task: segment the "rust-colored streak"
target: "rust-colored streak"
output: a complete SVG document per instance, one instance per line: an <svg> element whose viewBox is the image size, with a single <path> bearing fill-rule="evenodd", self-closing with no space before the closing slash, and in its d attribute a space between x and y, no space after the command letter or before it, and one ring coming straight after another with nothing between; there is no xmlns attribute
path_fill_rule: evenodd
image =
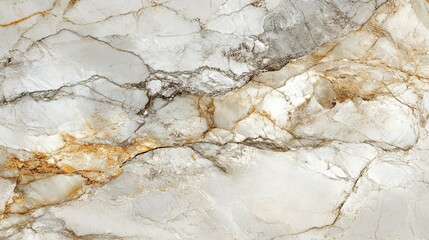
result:
<svg viewBox="0 0 429 240"><path fill-rule="evenodd" d="M24 165L24 163L17 157L13 155L11 156L10 156L8 160L4 166L4 169L9 170L19 169L23 167Z"/></svg>
<svg viewBox="0 0 429 240"><path fill-rule="evenodd" d="M140 153L146 152L158 146L158 144L155 140L146 139L139 141L134 141L129 147L114 146L98 143L80 143L74 136L66 134L62 134L65 146L48 155L44 153L36 152L32 152L31 156L20 159L19 156L11 155L6 163L3 167L6 170L16 171L18 176L38 177L59 174L79 174L83 176L93 183L98 182L104 182L117 176L121 173L121 167L124 162ZM92 158L91 164L86 167L81 168L80 163L88 158ZM94 166L90 165L94 162Z"/></svg>
<svg viewBox="0 0 429 240"><path fill-rule="evenodd" d="M40 15L44 17L49 12L57 5L59 0L57 0L53 2L52 6L48 9L44 10L46 11L41 11L33 13L27 16L11 22L7 23L0 23L0 27L6 27L14 25L24 21L33 17L33 16ZM77 0L73 1L76 2Z"/></svg>
<svg viewBox="0 0 429 240"><path fill-rule="evenodd" d="M0 27L6 27L17 24L26 20L34 16L39 15L45 16L46 15L46 11L41 11L43 12L37 12L23 18L13 21L9 23L5 23L5 24L0 23Z"/></svg>
<svg viewBox="0 0 429 240"><path fill-rule="evenodd" d="M5 165L5 169L10 170L16 169L22 173L29 174L57 174L64 173L64 171L60 169L54 164L49 164L47 161L49 156L43 153L35 152L32 157L23 161L16 156L11 156Z"/></svg>
<svg viewBox="0 0 429 240"><path fill-rule="evenodd" d="M71 173L76 172L78 171L73 167L67 164L63 164L61 167L61 169L67 173Z"/></svg>

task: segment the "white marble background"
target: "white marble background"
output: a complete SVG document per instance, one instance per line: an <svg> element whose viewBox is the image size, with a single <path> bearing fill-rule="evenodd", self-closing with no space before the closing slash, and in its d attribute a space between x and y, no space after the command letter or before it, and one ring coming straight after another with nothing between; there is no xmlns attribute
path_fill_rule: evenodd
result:
<svg viewBox="0 0 429 240"><path fill-rule="evenodd" d="M276 239L357 239L429 239L429 12L429 3L423 0L358 1L350 0L128 0L74 0L70 1L0 0L0 239Z"/></svg>

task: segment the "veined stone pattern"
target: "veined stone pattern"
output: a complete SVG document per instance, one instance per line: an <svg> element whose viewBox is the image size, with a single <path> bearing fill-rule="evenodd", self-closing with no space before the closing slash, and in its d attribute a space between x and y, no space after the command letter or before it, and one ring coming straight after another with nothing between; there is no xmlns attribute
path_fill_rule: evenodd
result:
<svg viewBox="0 0 429 240"><path fill-rule="evenodd" d="M1 0L0 5L0 239L11 240L103 239L148 240L170 239L305 240L429 239L429 2L422 0L75 0Z"/></svg>

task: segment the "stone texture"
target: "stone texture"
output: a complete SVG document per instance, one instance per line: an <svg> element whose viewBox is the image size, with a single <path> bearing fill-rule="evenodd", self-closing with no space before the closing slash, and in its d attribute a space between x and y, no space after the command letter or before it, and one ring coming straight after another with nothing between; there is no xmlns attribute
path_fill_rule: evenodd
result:
<svg viewBox="0 0 429 240"><path fill-rule="evenodd" d="M201 0L139 1L56 1L38 2L29 1L2 1L0 12L0 86L0 239L347 239L428 239L429 205L429 70L429 27L428 3L422 0L356 1Z"/></svg>

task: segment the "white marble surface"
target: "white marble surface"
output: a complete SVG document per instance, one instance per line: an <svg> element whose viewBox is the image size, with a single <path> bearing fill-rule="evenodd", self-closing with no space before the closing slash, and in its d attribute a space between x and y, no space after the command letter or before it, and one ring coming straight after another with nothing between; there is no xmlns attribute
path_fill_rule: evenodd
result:
<svg viewBox="0 0 429 240"><path fill-rule="evenodd" d="M429 2L422 0L355 1L205 0L112 1L108 0L35 1L2 0L0 8L0 239L101 239L303 239L359 240L374 239L429 239Z"/></svg>

